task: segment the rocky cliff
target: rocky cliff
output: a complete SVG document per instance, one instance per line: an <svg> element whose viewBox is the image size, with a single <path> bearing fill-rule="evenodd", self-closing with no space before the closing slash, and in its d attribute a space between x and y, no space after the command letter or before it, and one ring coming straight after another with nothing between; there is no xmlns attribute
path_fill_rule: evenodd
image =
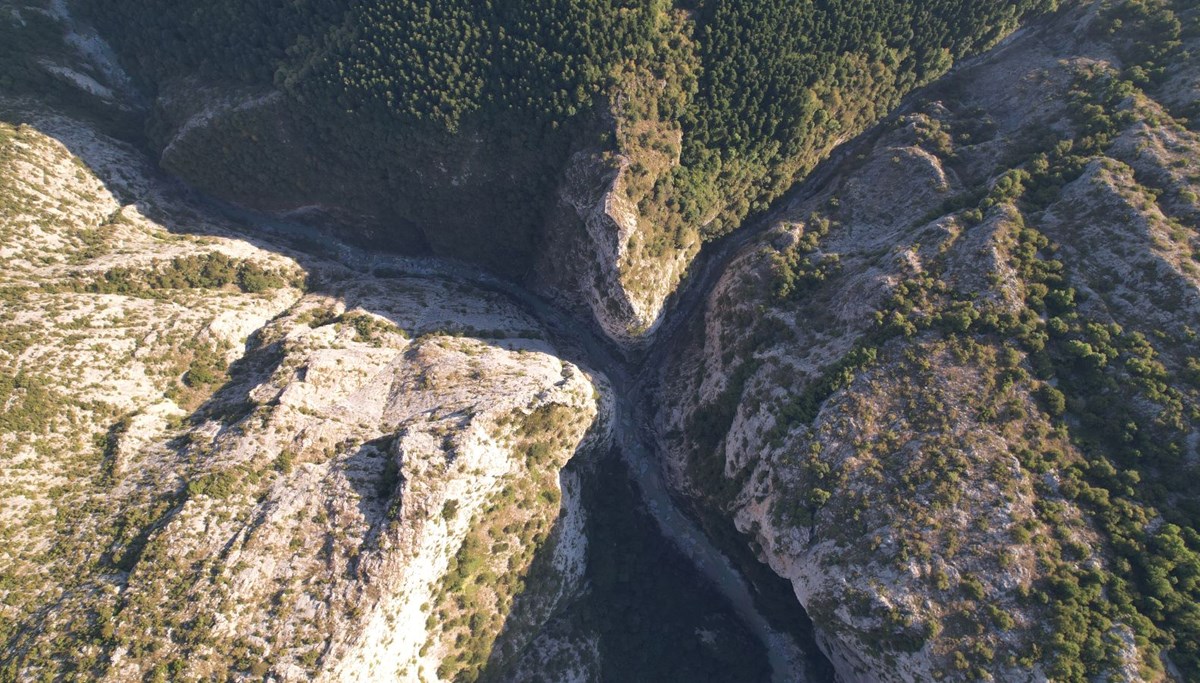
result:
<svg viewBox="0 0 1200 683"><path fill-rule="evenodd" d="M5 675L19 679L86 671L110 680L271 674L276 680L454 677L461 669L479 670L493 653L523 654L543 623L580 591L586 546L576 461L606 443L604 382L559 359L535 321L498 295L436 277L375 279L276 245L234 236L237 225L182 199L130 149L71 119L24 109L25 124L0 128L4 208L4 450L5 526L3 631L9 642Z"/></svg>
<svg viewBox="0 0 1200 683"><path fill-rule="evenodd" d="M225 677L241 680L594 680L692 672L730 682L761 679L767 666L761 645L648 518L610 445L611 390L601 375L568 361L542 326L546 303L462 263L395 258L352 247L299 222L352 226L356 243L369 242L393 186L324 178L311 151L277 127L279 155L264 161L309 202L292 206L240 166L223 173L213 158L259 148L241 134L262 122L288 122L278 92L248 87L217 89L195 80L146 98L101 37L65 3L3 4L0 29L9 40L0 51L0 82L15 87L0 98L0 191L5 258L3 367L0 376L5 524L0 554L0 634L5 642L0 677L174 680ZM432 163L446 176L428 181L459 198L421 197L425 204L464 224L485 221L457 203L471 192L471 169L443 167L416 152L410 164ZM163 174L190 167L201 186L276 212L274 217L210 200ZM442 253L452 230L403 246L392 229L376 245ZM474 240L468 246L517 267L523 258ZM164 153L151 161L140 128L150 106L158 109L146 134ZM640 642L673 641L673 651L649 657ZM298 185L291 169L298 164L316 173ZM564 313L550 316L561 338Z"/></svg>
<svg viewBox="0 0 1200 683"><path fill-rule="evenodd" d="M794 586L842 680L1188 680L1196 675L1193 610L1198 549L1193 513L1198 395L1192 371L1200 287L1196 262L1198 144L1194 100L1195 10L1172 12L1163 4L1086 4L1034 29L911 100L902 112L864 138L813 187L803 186L730 265L665 371L658 428L674 479L700 506L728 514L759 557ZM1157 55L1146 55L1150 30L1182 37Z"/></svg>
<svg viewBox="0 0 1200 683"><path fill-rule="evenodd" d="M101 131L114 106L103 99L68 116L54 98L0 99L0 190L5 263L0 417L5 521L0 549L0 632L5 642L0 677L176 680L220 676L243 680L528 680L533 676L584 681L695 671L726 681L757 681L767 664L760 645L639 508L636 492L609 446L613 393L602 375L569 361L534 314L541 310L516 288L461 264L392 257L350 247L305 226L211 201L167 178L136 148ZM104 77L92 57L70 50L53 53L64 69ZM638 645L657 637L676 643L672 652L652 657Z"/></svg>

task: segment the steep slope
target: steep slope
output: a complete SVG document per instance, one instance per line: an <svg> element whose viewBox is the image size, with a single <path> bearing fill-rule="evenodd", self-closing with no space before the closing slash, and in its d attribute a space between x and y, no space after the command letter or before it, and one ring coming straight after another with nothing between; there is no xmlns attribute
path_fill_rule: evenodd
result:
<svg viewBox="0 0 1200 683"><path fill-rule="evenodd" d="M366 279L334 264L235 238L227 221L184 202L130 149L70 119L37 113L0 130L4 244L3 463L5 534L2 571L6 678L74 674L108 679L202 677L230 672L292 680L322 674L339 680L393 675L452 677L483 668L502 629L506 648L521 652L547 619L580 591L586 551L578 475L566 463L604 444L602 383L556 357L536 322L500 297L446 279ZM59 141L75 147L109 182L104 183Z"/></svg>
<svg viewBox="0 0 1200 683"><path fill-rule="evenodd" d="M182 677L527 680L533 675L579 680L654 679L670 674L730 682L763 680L768 669L762 646L677 548L663 540L607 440L605 382L560 359L533 314L571 341L575 320L516 287L461 264L390 257L342 245L320 231L209 201L159 175L138 151L99 131L126 137L141 100L101 39L62 2L43 8L21 3L0 17L21 41L0 65L19 96L0 99L0 120L5 120L5 241L14 283L6 291L12 356L0 376L5 392L5 479L12 485L4 545L3 676L176 679ZM644 648L648 642L674 642L669 653Z"/></svg>
<svg viewBox="0 0 1200 683"><path fill-rule="evenodd" d="M535 0L498 4L409 0L345 4L316 0L279 4L82 0L68 7L96 22L146 94L146 139L166 169L205 191L256 208L291 213L367 245L410 253L425 252L468 259L528 283L591 316L609 336L627 345L641 345L661 321L665 304L705 240L730 232L752 212L761 210L838 144L880 118L905 93L945 72L956 60L994 44L1027 18L1055 7L1053 0L812 3L716 0L679 6L660 0L620 1ZM39 68L37 60L12 67L18 85Z"/></svg>
<svg viewBox="0 0 1200 683"><path fill-rule="evenodd" d="M75 677L110 680L230 677L240 680L529 680L532 675L583 681L650 679L676 674L718 681L762 681L768 669L762 645L676 548L660 536L608 440L613 389L599 376L563 359L542 323L570 344L575 320L516 287L459 264L375 254L332 241L318 231L204 200L156 174L141 154L80 120L44 112L34 100L1 100L3 134L0 159L6 268L0 434L5 526L0 551L2 678ZM673 642L667 653L644 643Z"/></svg>
<svg viewBox="0 0 1200 683"><path fill-rule="evenodd" d="M1196 254L1200 143L1194 114L1198 16L1186 2L1085 3L916 97L903 113L867 136L814 187L803 187L732 262L663 371L658 428L675 482L703 509L731 517L743 538L777 574L791 581L843 680L997 679L1002 680L1191 680L1198 675L1200 547L1195 419L1200 413L1200 389L1195 382L1200 284Z"/></svg>

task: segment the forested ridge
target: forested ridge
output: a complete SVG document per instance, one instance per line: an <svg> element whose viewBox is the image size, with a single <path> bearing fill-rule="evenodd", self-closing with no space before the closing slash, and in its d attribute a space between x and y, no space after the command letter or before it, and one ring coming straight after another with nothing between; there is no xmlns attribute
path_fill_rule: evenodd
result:
<svg viewBox="0 0 1200 683"><path fill-rule="evenodd" d="M488 239L528 244L570 149L593 144L616 146L604 117L610 110L626 124L652 110L660 116L655 125L680 127L683 147L679 164L650 178L636 199L654 255L689 242L688 236L716 237L737 227L752 211L761 210L823 157L836 139L853 134L884 114L904 93L946 71L956 59L990 45L1031 14L1055 8L1056 0L823 1L711 0L684 5L656 0L529 0L514 2L399 0L341 3L330 0L239 3L85 0L89 13L149 87L186 77L236 84L274 85L284 90L328 145L352 146L370 151L404 138L419 147L466 132L503 142L493 156L529 158L528 193L523 224L493 225ZM632 93L637 78L660 85L648 95ZM417 211L405 217L430 226L438 221ZM648 97L657 101L614 109L617 103Z"/></svg>
<svg viewBox="0 0 1200 683"><path fill-rule="evenodd" d="M685 119L685 166L716 189L706 198L698 189L688 217L698 218L735 200L722 194L721 177L747 176L750 204L728 210L708 232L718 234L734 229L749 209L760 210L816 161L823 142L842 133L854 134L858 108L864 108L867 122L883 115L906 92L945 72L955 60L995 42L1031 12L1052 10L1058 4L1053 0L1022 0L992 3L985 0L881 1L828 0L796 3L766 0L707 2L701 10L701 47L703 66L698 94Z"/></svg>

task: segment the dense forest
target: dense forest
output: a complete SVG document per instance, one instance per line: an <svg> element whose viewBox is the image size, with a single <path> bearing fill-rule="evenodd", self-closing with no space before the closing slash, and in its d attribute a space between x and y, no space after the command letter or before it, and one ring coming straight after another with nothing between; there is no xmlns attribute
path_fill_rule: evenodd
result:
<svg viewBox="0 0 1200 683"><path fill-rule="evenodd" d="M815 162L828 139L856 131L855 119L873 120L884 114L906 92L945 72L958 59L990 44L1015 27L1018 19L1032 12L1054 9L1055 0L991 2L985 0L891 1L860 2L849 0L798 3L767 0L707 2L701 9L701 48L703 67L698 94L685 119L685 165L695 181L685 189L686 218L697 219L718 210L722 215L706 232L717 235L736 227L750 209L760 210ZM726 188L723 179L743 177L748 187L735 183ZM740 207L734 198L744 196Z"/></svg>
<svg viewBox="0 0 1200 683"><path fill-rule="evenodd" d="M514 164L525 180L490 187L476 204L487 204L498 194L521 195L522 219L507 217L490 227L492 244L515 245L508 261L527 259L543 209L569 152L584 145L616 146L606 115L635 119L650 110L683 132L681 162L655 178L637 202L658 253L687 242L684 235L720 236L766 205L828 153L836 139L854 134L884 114L904 93L946 71L956 59L990 45L1030 15L1054 8L1055 0L824 1L710 0L682 6L661 0L525 0L521 2L396 0L369 3L322 0L240 2L85 0L89 13L149 88L186 78L221 83L278 87L303 106L292 110L327 148L356 149L375 171L428 146L469 135L481 135L494 162ZM479 235L441 239L436 212L413 209L413 199L393 209L404 218L421 224L436 252L465 248ZM619 108L618 103L637 98L630 83L638 74L661 83L652 106ZM402 198L429 190L389 189ZM275 169L254 169L258 176L279 175Z"/></svg>
<svg viewBox="0 0 1200 683"><path fill-rule="evenodd" d="M593 2L548 0L514 3L402 0L375 3L322 1L237 3L165 2L138 3L137 11L125 0L87 0L96 22L120 36L119 48L150 85L172 78L200 76L244 85L274 83L324 115L347 113L378 121L423 127L422 132L455 133L464 119L490 119L507 111L531 117L539 124L562 125L592 106L615 60L646 41L663 9L658 1Z"/></svg>

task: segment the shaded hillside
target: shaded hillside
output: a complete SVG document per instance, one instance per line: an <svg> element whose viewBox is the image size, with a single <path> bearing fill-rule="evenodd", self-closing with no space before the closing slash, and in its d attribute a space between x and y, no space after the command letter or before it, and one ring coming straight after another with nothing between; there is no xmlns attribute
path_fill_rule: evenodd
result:
<svg viewBox="0 0 1200 683"><path fill-rule="evenodd" d="M594 3L551 0L502 4L397 0L381 3L129 3L124 0L87 0L80 3L155 102L148 129L165 168L206 190L259 208L290 210L383 248L465 257L512 276L535 274L540 286L592 311L607 332L631 341L651 329L702 240L727 232L782 192L836 144L882 116L906 91L941 74L958 58L993 44L1029 15L1053 7L1049 0L836 3L708 2L684 9L660 0ZM580 196L569 188L573 173L600 191Z"/></svg>

